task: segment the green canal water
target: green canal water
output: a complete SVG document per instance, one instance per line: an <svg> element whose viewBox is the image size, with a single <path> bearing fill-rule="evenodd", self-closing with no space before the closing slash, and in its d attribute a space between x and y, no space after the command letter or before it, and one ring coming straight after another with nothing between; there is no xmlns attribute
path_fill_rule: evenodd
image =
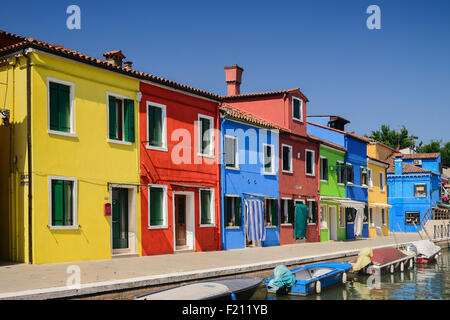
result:
<svg viewBox="0 0 450 320"><path fill-rule="evenodd" d="M304 297L267 294L265 286L261 286L255 293L252 299L265 300L388 300L418 300L422 299L445 300L450 300L450 254L448 249L443 249L441 254L435 263L424 265L416 265L411 269L391 274L382 274L378 281L373 277L367 275L359 276L343 285L342 284L324 289L321 294L314 294Z"/></svg>

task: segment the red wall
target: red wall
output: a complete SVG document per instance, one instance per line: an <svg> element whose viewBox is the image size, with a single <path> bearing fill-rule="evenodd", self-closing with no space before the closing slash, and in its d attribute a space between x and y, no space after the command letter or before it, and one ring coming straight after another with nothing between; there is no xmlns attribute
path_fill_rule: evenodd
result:
<svg viewBox="0 0 450 320"><path fill-rule="evenodd" d="M139 87L142 94L139 111L140 115L140 166L141 184L158 184L167 185L168 197L168 229L148 229L148 188L142 186L141 205L142 255L147 255L173 253L174 249L173 233L174 229L173 220L173 191L194 191L195 211L195 251L220 250L220 194L218 157L219 153L219 138L218 131L216 131L214 145L215 159L204 158L197 155L198 143L195 123L198 119L198 113L213 117L215 129L219 129L218 103L142 82ZM150 150L146 148L147 132L147 116L146 105L147 101L166 105L167 129L167 143L168 151ZM199 204L199 189L195 187L184 187L171 185L178 184L215 188L215 227L200 227ZM171 136L173 131L181 128L187 130L191 135L190 141L183 141L183 151L190 152L190 164L175 164L171 157L174 147L179 144L179 140L172 140Z"/></svg>

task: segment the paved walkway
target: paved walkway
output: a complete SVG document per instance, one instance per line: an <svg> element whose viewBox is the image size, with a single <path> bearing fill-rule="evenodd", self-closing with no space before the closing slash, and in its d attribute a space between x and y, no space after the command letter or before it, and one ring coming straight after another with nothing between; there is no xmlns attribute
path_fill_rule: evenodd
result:
<svg viewBox="0 0 450 320"><path fill-rule="evenodd" d="M392 236L351 241L337 241L295 244L274 247L254 248L207 252L192 252L175 254L141 257L119 258L108 260L101 260L39 265L17 264L0 266L0 299L41 299L71 297L79 295L108 292L114 290L136 288L211 277L215 277L274 268L278 264L292 265L356 255L362 247L372 247L395 246L396 241L400 244L421 239L417 233L396 233L396 237ZM71 265L79 267L81 284L78 288L67 287L67 281L71 274L67 272Z"/></svg>

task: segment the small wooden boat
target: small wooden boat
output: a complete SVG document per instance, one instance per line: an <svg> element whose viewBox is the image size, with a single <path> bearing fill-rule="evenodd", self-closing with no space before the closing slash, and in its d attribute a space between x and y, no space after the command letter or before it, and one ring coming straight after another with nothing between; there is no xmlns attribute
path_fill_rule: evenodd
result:
<svg viewBox="0 0 450 320"><path fill-rule="evenodd" d="M244 277L242 278L230 278L207 281L193 283L149 293L135 297L134 300L249 300L258 287L263 283L264 279L257 277Z"/></svg>
<svg viewBox="0 0 450 320"><path fill-rule="evenodd" d="M406 250L414 252L417 254L417 263L421 263L425 264L430 263L436 261L437 256L441 253L441 247L435 245L432 241L428 240L421 240L419 241L415 241L411 243L406 246Z"/></svg>
<svg viewBox="0 0 450 320"><path fill-rule="evenodd" d="M385 248L373 249L373 254L370 258L370 263L366 266L357 272L371 274L392 273L398 270L403 271L407 268L412 268L414 264L416 253L412 251L401 250L394 248L389 247Z"/></svg>
<svg viewBox="0 0 450 320"><path fill-rule="evenodd" d="M350 263L338 262L327 262L323 263L319 263L311 264L292 269L291 272L295 278L295 283L291 286L276 287L271 285L271 280L275 279L275 276L266 280L266 286L268 293L277 294L299 295L304 296L313 293L319 293L324 289L335 284L344 283L347 281L347 272L351 269L352 265Z"/></svg>

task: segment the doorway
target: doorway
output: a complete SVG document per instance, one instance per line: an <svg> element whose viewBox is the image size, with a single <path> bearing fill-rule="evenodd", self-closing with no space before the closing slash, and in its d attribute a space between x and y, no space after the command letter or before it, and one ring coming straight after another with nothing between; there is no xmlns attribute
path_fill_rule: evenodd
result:
<svg viewBox="0 0 450 320"><path fill-rule="evenodd" d="M173 198L174 232L174 251L193 250L194 248L195 230L194 226L195 222L194 209L194 192L189 192L173 191Z"/></svg>
<svg viewBox="0 0 450 320"><path fill-rule="evenodd" d="M128 203L128 190L121 188L113 188L111 192L112 204L112 249L127 249L129 246L128 222L129 218Z"/></svg>
<svg viewBox="0 0 450 320"><path fill-rule="evenodd" d="M330 224L329 228L330 236L330 240L337 240L337 215L336 210L337 210L335 206L329 206L329 214Z"/></svg>
<svg viewBox="0 0 450 320"><path fill-rule="evenodd" d="M381 209L377 208L375 210L375 216L376 230L376 234L377 236L381 236L382 235L381 226L381 217L380 210Z"/></svg>

